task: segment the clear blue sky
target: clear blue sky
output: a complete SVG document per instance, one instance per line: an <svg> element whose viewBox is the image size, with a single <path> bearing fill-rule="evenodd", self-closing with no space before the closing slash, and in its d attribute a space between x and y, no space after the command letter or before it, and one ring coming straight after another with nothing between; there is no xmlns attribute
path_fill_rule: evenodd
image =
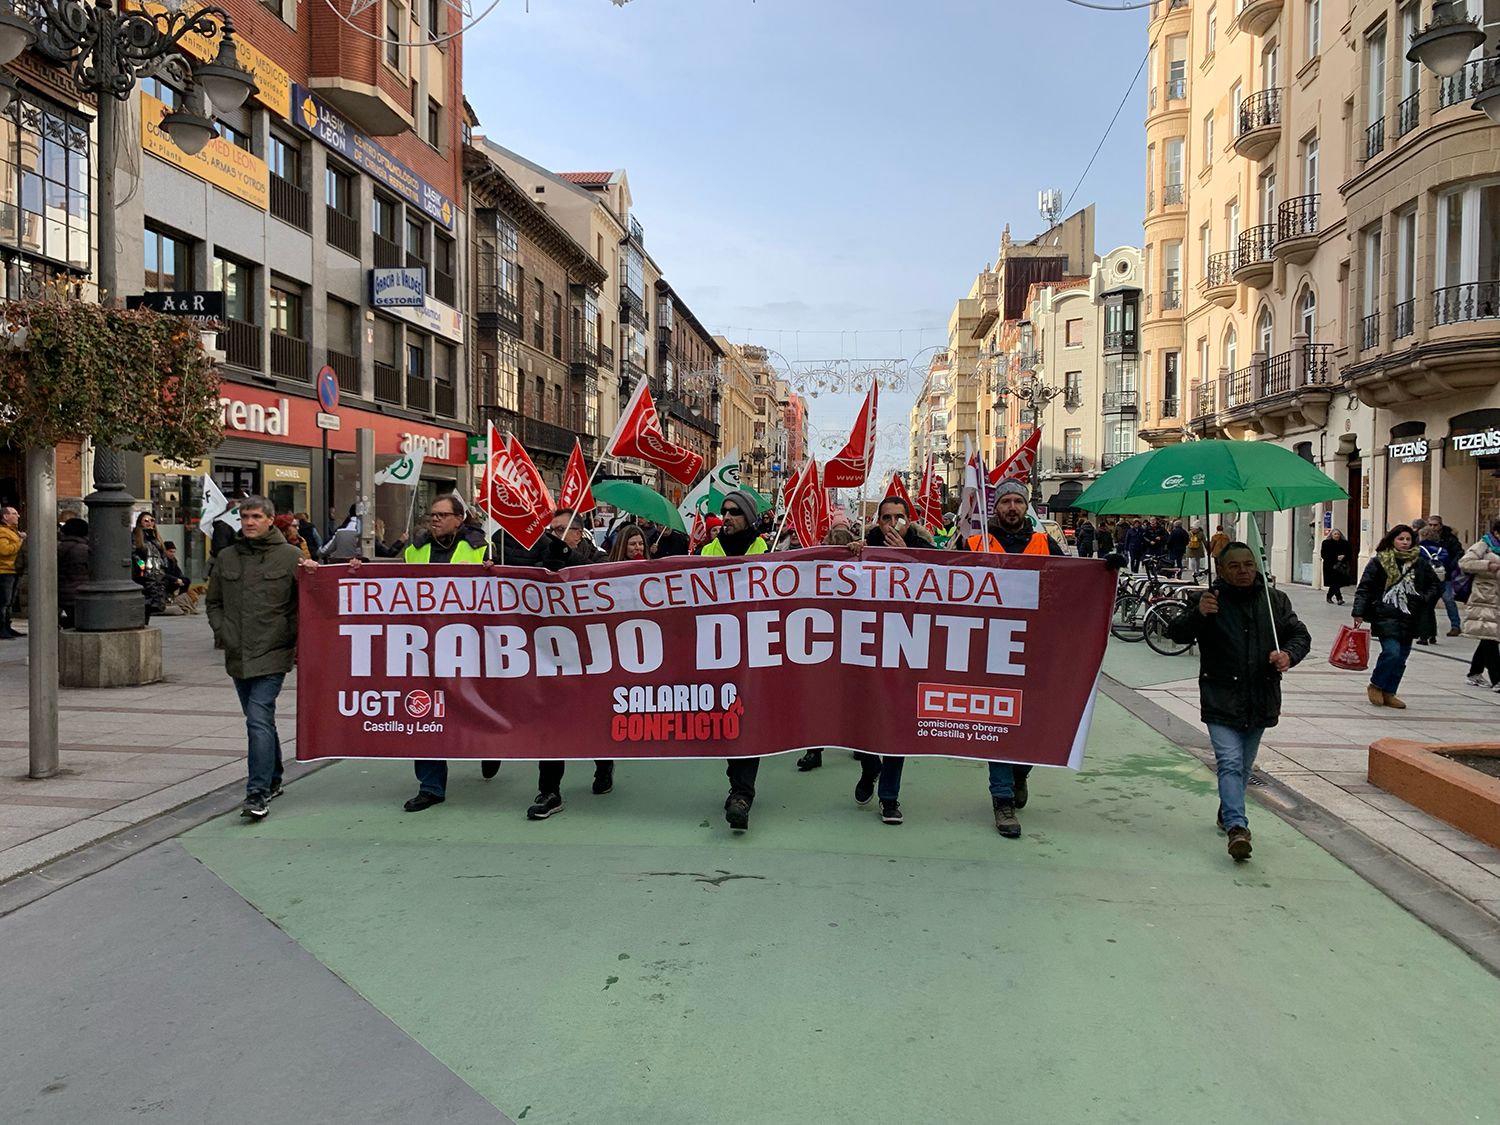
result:
<svg viewBox="0 0 1500 1125"><path fill-rule="evenodd" d="M1041 232L1037 190L1053 186L1070 195L1146 50L1146 12L1095 12L1058 0L629 0L529 0L504 0L465 40L466 88L487 135L555 171L626 169L650 253L702 322L733 340L764 344L796 360L910 356L942 341L951 306L995 253L1005 222L1019 239ZM1098 252L1141 240L1144 76L1072 204L1098 206ZM819 431L849 427L859 396L823 396L809 406ZM883 401L882 427L906 420L910 394Z"/></svg>

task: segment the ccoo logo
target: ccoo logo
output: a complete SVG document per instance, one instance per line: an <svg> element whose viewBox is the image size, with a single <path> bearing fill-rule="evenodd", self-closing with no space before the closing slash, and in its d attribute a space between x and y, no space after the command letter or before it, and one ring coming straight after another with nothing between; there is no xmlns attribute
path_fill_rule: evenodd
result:
<svg viewBox="0 0 1500 1125"><path fill-rule="evenodd" d="M1184 484L1184 477L1179 474L1174 474L1162 480L1161 485L1162 489L1170 489L1180 487Z"/></svg>

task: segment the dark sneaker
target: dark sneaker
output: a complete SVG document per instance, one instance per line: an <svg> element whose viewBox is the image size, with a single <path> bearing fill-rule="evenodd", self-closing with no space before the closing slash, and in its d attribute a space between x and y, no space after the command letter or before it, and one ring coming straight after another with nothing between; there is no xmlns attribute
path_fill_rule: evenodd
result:
<svg viewBox="0 0 1500 1125"><path fill-rule="evenodd" d="M1225 827L1223 819L1223 811L1221 807L1216 813L1216 828L1221 832L1225 831Z"/></svg>
<svg viewBox="0 0 1500 1125"><path fill-rule="evenodd" d="M876 781L876 777L862 776L854 789L854 799L857 805L862 807L868 805L874 796Z"/></svg>
<svg viewBox="0 0 1500 1125"><path fill-rule="evenodd" d="M241 817L250 820L259 820L265 818L268 813L267 799L264 795L256 794L246 798L240 813Z"/></svg>
<svg viewBox="0 0 1500 1125"><path fill-rule="evenodd" d="M731 795L726 802L725 809L725 817L728 824L734 831L744 831L748 829L748 819L750 808L750 801L743 796Z"/></svg>
<svg viewBox="0 0 1500 1125"><path fill-rule="evenodd" d="M1247 827L1237 827L1229 828L1227 849L1230 856L1239 863L1249 859L1252 853L1251 834Z"/></svg>
<svg viewBox="0 0 1500 1125"><path fill-rule="evenodd" d="M1028 779L1024 776L1016 776L1013 787L1014 791L1013 803L1017 810L1025 808L1029 799Z"/></svg>
<svg viewBox="0 0 1500 1125"><path fill-rule="evenodd" d="M559 793L538 793L534 803L527 809L527 820L544 820L564 809L563 801Z"/></svg>
<svg viewBox="0 0 1500 1125"><path fill-rule="evenodd" d="M284 793L284 789L281 782L276 782L272 784L271 790L266 795L266 800L268 801L276 799Z"/></svg>
<svg viewBox="0 0 1500 1125"><path fill-rule="evenodd" d="M613 776L614 768L612 764L606 767L602 766L596 767L592 785L592 791L594 795L604 795L610 793L613 787Z"/></svg>
<svg viewBox="0 0 1500 1125"><path fill-rule="evenodd" d="M893 800L889 801L881 800L881 819L884 824L898 825L903 823L903 815L899 803Z"/></svg>
<svg viewBox="0 0 1500 1125"><path fill-rule="evenodd" d="M481 763L481 774L482 778L487 780L492 779L497 775L500 767L500 761L496 760L483 760Z"/></svg>
<svg viewBox="0 0 1500 1125"><path fill-rule="evenodd" d="M1020 823L1017 817L1014 803L1012 799L999 797L992 797L995 828L1004 838L1018 838L1022 835Z"/></svg>
<svg viewBox="0 0 1500 1125"><path fill-rule="evenodd" d="M404 803L404 810L408 812L418 812L444 802L446 797L420 790L417 795Z"/></svg>
<svg viewBox="0 0 1500 1125"><path fill-rule="evenodd" d="M799 771L808 771L822 767L822 749L810 749L798 758L796 765Z"/></svg>

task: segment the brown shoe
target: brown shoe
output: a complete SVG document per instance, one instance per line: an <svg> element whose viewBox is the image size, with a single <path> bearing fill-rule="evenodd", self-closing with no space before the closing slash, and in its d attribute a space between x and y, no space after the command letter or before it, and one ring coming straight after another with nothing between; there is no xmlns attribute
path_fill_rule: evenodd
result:
<svg viewBox="0 0 1500 1125"><path fill-rule="evenodd" d="M1252 852L1251 839L1251 834L1248 828L1237 826L1229 829L1227 849L1230 856L1238 862L1242 862L1250 858Z"/></svg>
<svg viewBox="0 0 1500 1125"><path fill-rule="evenodd" d="M1446 635L1450 637L1462 636L1462 630L1456 627L1454 628L1450 628Z"/></svg>
<svg viewBox="0 0 1500 1125"><path fill-rule="evenodd" d="M1399 697L1392 693L1383 693L1383 702L1385 706L1395 709L1406 709L1407 705Z"/></svg>
<svg viewBox="0 0 1500 1125"><path fill-rule="evenodd" d="M1386 706L1386 694L1372 684L1367 687L1367 696L1370 703L1376 706Z"/></svg>

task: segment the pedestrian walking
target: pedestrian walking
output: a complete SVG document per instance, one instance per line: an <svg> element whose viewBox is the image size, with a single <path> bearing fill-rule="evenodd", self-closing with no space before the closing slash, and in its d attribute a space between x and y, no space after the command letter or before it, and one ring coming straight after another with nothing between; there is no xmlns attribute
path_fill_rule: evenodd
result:
<svg viewBox="0 0 1500 1125"><path fill-rule="evenodd" d="M1180 572L1183 568L1185 557L1191 541L1191 536L1184 527L1180 519L1175 519L1172 524L1167 536L1166 549L1171 566Z"/></svg>
<svg viewBox="0 0 1500 1125"><path fill-rule="evenodd" d="M1093 556L1097 537L1094 525L1085 517L1078 524L1075 530L1075 546L1078 556L1082 558L1089 558Z"/></svg>
<svg viewBox="0 0 1500 1125"><path fill-rule="evenodd" d="M1454 580L1458 572L1457 565L1465 552L1465 548L1451 527L1444 524L1441 515L1435 514L1427 516L1421 536L1420 544L1430 557L1434 552L1424 544L1435 541L1441 553L1439 557L1447 560L1442 563L1444 570L1441 598L1445 608L1450 626L1447 635L1453 637L1461 635L1461 621L1454 590ZM1432 633L1432 643L1436 642L1436 629Z"/></svg>
<svg viewBox="0 0 1500 1125"><path fill-rule="evenodd" d="M563 508L553 512L548 530L540 540L538 562L543 568L557 572L572 566L586 565L603 560L605 556L598 549L591 535L586 534L573 509ZM561 793L561 784L567 765L566 760L543 760L538 763L538 794L526 814L528 820L536 821L545 820L565 809ZM615 764L614 760L596 760L592 791L597 797L612 792ZM624 538L623 530L617 537L617 547ZM644 546L644 534L639 542Z"/></svg>
<svg viewBox="0 0 1500 1125"><path fill-rule="evenodd" d="M1112 522L1108 524L1101 518L1095 534L1095 550L1098 558L1105 558L1116 550L1116 524Z"/></svg>
<svg viewBox="0 0 1500 1125"><path fill-rule="evenodd" d="M0 639L20 639L26 635L14 629L12 623L12 606L16 598L19 565L27 533L19 531L19 510L9 505L0 507Z"/></svg>
<svg viewBox="0 0 1500 1125"><path fill-rule="evenodd" d="M1207 551L1207 538L1201 525L1194 523L1190 529L1187 550L1187 557L1192 565L1192 569L1195 575L1204 570Z"/></svg>
<svg viewBox="0 0 1500 1125"><path fill-rule="evenodd" d="M1439 598L1445 602L1453 600L1449 587L1454 559L1442 544L1440 537L1440 528L1425 523L1417 533L1418 547L1440 581ZM1436 601L1419 615L1415 644L1432 645L1437 643ZM1454 627L1449 631L1455 634L1459 632L1456 605L1453 610Z"/></svg>
<svg viewBox="0 0 1500 1125"><path fill-rule="evenodd" d="M292 515L284 513L276 516L273 521L273 525L283 536L289 544L297 548L304 558L312 558L309 545L301 536L298 522Z"/></svg>
<svg viewBox="0 0 1500 1125"><path fill-rule="evenodd" d="M1323 580L1326 588L1325 601L1331 604L1345 605L1341 589L1353 581L1354 556L1351 544L1336 527L1330 531L1320 547Z"/></svg>
<svg viewBox="0 0 1500 1125"><path fill-rule="evenodd" d="M1221 523L1216 526L1216 530L1209 542L1209 554L1212 559L1217 560L1219 556L1227 545L1231 542L1231 538L1225 530L1224 525Z"/></svg>
<svg viewBox="0 0 1500 1125"><path fill-rule="evenodd" d="M1471 660L1467 679L1470 684L1500 690L1500 520L1495 520L1487 533L1465 551L1458 563L1458 569L1469 578L1470 588L1464 607L1462 630L1465 635L1477 639L1478 643Z"/></svg>
<svg viewBox="0 0 1500 1125"><path fill-rule="evenodd" d="M234 541L218 553L207 593L207 616L216 641L223 645L226 669L235 686L246 721L248 744L246 796L240 816L256 821L267 816L268 802L282 793L283 764L274 708L286 675L294 665L298 623L296 573L299 564L311 565L273 526L273 508L267 499L253 495L240 503L241 529Z"/></svg>
<svg viewBox="0 0 1500 1125"><path fill-rule="evenodd" d="M166 557L163 544L158 534L154 516L148 512L140 512L133 530L133 579L142 589L148 623L152 614L159 615L165 610L168 598L165 568Z"/></svg>
<svg viewBox="0 0 1500 1125"><path fill-rule="evenodd" d="M77 596L81 586L89 579L89 564L88 523L81 518L71 517L62 524L57 547L57 574L59 610L63 626L72 629L76 623L75 613Z"/></svg>
<svg viewBox="0 0 1500 1125"><path fill-rule="evenodd" d="M1282 676L1310 652L1311 638L1284 592L1268 588L1258 569L1255 553L1245 543L1230 541L1217 556L1217 579L1207 591L1190 599L1190 611L1171 620L1168 631L1174 641L1198 645L1200 664L1200 710L1215 753L1219 799L1216 823L1228 836L1228 854L1237 861L1249 859L1253 847L1245 806L1245 792L1264 731L1279 722Z"/></svg>
<svg viewBox="0 0 1500 1125"><path fill-rule="evenodd" d="M1145 527L1140 519L1136 518L1127 525L1122 542L1123 550L1129 559L1132 573L1139 573L1142 560L1146 554L1147 546L1147 535Z"/></svg>
<svg viewBox="0 0 1500 1125"><path fill-rule="evenodd" d="M841 509L836 509L834 517L834 521L824 538L823 545L836 547L840 546L847 547L857 541L847 516ZM815 747L806 749L796 761L797 770L807 772L821 767L824 748Z"/></svg>
<svg viewBox="0 0 1500 1125"><path fill-rule="evenodd" d="M719 514L723 520L719 535L701 548L699 554L705 557L738 557L766 553L766 544L759 532L757 523L758 505L753 495L745 489L733 489L723 498ZM735 831L747 831L749 814L756 794L755 784L760 763L759 757L728 758L726 772L730 787L724 806L726 823Z"/></svg>
<svg viewBox="0 0 1500 1125"><path fill-rule="evenodd" d="M1414 639L1418 636L1425 615L1439 599L1441 581L1415 543L1414 533L1408 525L1396 524L1377 544L1376 553L1363 571L1351 609L1355 626L1368 621L1381 649L1366 692L1370 704L1405 710L1406 706L1397 694Z"/></svg>

